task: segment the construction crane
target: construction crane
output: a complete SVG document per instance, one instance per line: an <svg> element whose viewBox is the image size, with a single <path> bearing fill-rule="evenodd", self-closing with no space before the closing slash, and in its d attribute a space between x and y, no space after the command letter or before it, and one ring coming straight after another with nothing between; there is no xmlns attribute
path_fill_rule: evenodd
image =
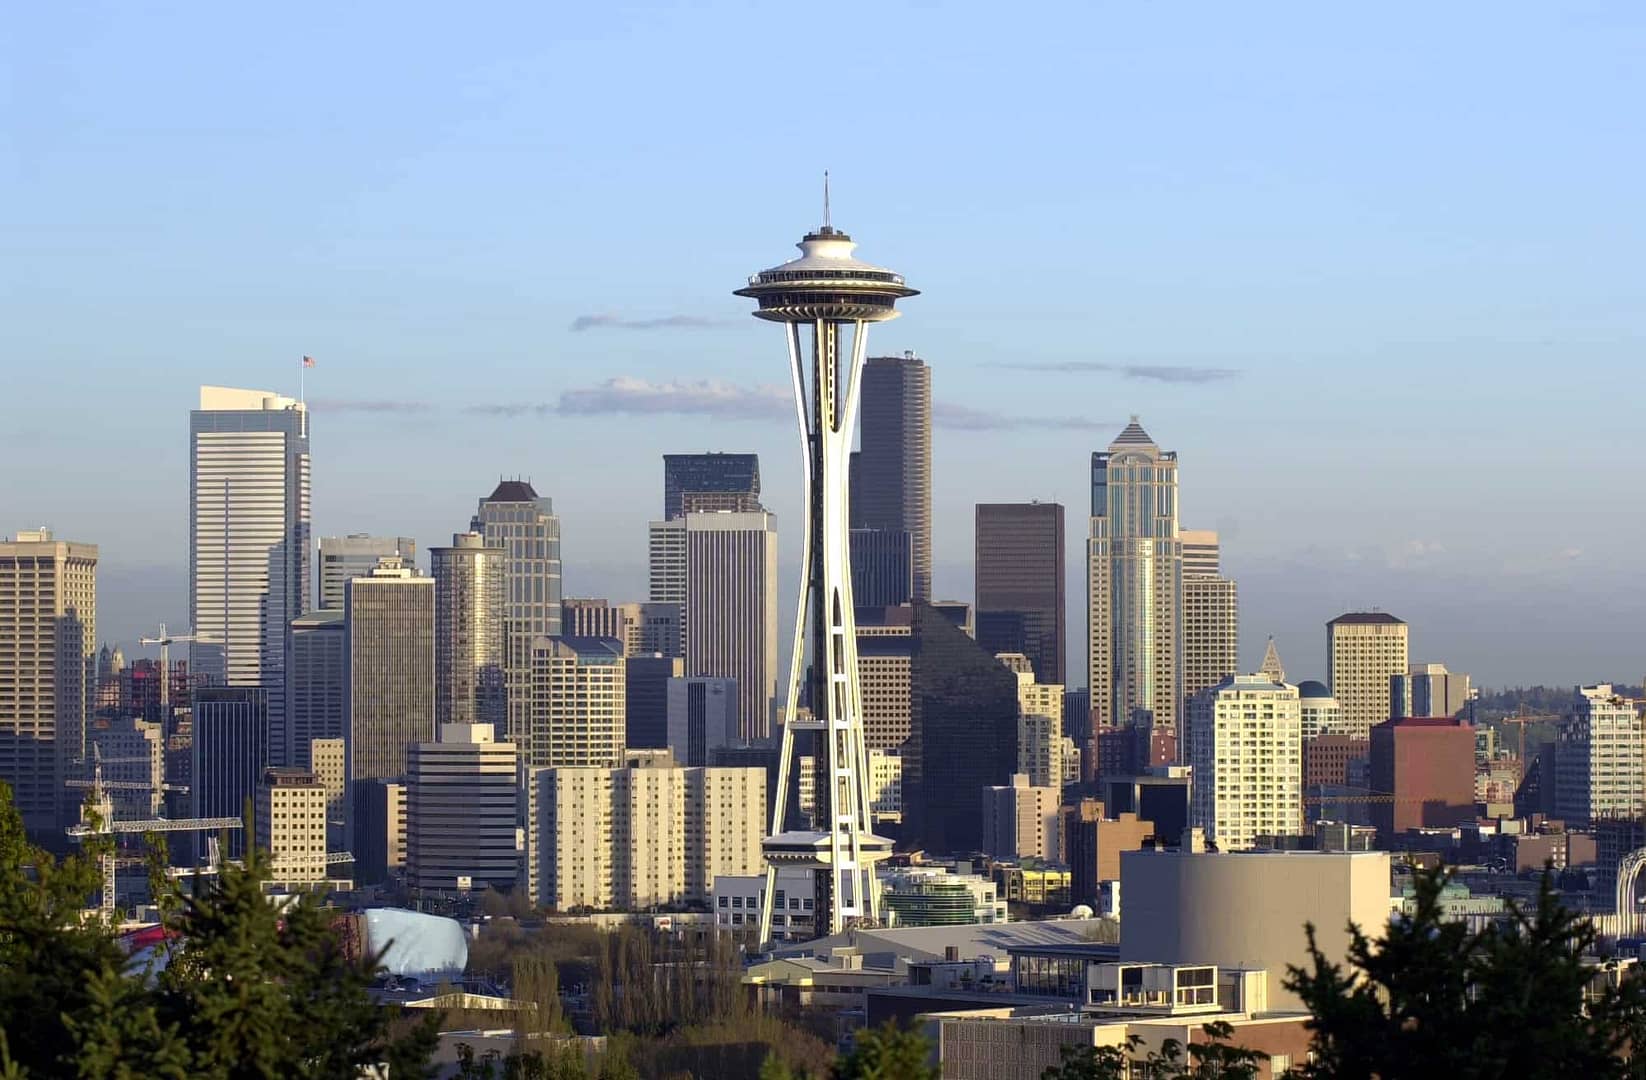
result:
<svg viewBox="0 0 1646 1080"><path fill-rule="evenodd" d="M192 633L172 635L167 632L166 623L160 622L157 637L140 637L139 645L158 645L160 649L160 696L161 714L163 718L169 715L169 693L170 679L169 646L173 643L206 642L212 640L209 635Z"/></svg>
<svg viewBox="0 0 1646 1080"><path fill-rule="evenodd" d="M96 758L92 779L88 781L71 781L72 786L86 786L90 788L90 796L81 808L82 822L65 830L70 837L81 842L94 836L135 833L193 831L211 831L243 828L245 822L236 817L172 819L162 818L116 821L113 816L113 802L109 791L111 784L102 779L102 761ZM112 851L103 855L100 860L103 881L101 909L111 913L115 906L115 856ZM151 789L149 784L133 783L129 787Z"/></svg>
<svg viewBox="0 0 1646 1080"><path fill-rule="evenodd" d="M1525 733L1527 724L1547 722L1558 722L1564 718L1557 714L1532 714L1527 711L1526 706L1522 705L1517 715L1500 719L1498 723L1517 726L1519 737L1518 755L1524 775L1527 769L1525 750Z"/></svg>

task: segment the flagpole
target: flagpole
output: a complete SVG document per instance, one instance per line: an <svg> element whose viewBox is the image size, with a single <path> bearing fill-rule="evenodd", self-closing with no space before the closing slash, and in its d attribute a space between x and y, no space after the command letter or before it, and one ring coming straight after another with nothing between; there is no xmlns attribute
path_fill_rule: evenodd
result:
<svg viewBox="0 0 1646 1080"><path fill-rule="evenodd" d="M308 366L305 358L300 359L300 402L306 412L306 373Z"/></svg>

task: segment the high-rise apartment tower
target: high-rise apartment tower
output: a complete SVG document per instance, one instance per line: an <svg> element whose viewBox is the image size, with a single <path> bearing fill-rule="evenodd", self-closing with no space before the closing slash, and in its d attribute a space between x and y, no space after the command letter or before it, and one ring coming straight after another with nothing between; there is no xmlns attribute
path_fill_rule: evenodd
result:
<svg viewBox="0 0 1646 1080"><path fill-rule="evenodd" d="M503 547L507 553L505 576L505 684L507 700L508 738L524 751L530 717L531 652L535 638L562 634L560 525L548 497L539 497L529 482L504 479L479 505L469 531L482 534L487 547Z"/></svg>

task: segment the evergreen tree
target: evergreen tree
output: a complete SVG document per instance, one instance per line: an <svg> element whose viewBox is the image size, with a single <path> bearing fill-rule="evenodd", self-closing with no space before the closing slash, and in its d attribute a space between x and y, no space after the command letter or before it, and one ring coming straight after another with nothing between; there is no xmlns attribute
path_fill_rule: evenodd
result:
<svg viewBox="0 0 1646 1080"><path fill-rule="evenodd" d="M1353 925L1347 966L1332 962L1317 949L1313 926L1308 928L1311 964L1290 969L1285 985L1311 1010L1314 1060L1297 1071L1311 1080L1353 1080L1431 1075L1477 1080L1517 1077L1625 1077L1646 1074L1646 1059L1635 1059L1632 1047L1646 1046L1646 980L1630 975L1584 1002L1594 972L1581 961L1596 936L1590 923L1561 906L1546 874L1536 904L1528 910L1512 904L1508 924L1477 932L1444 917L1439 899L1448 876L1436 870L1417 876L1414 913L1391 921L1383 938L1374 941Z"/></svg>
<svg viewBox="0 0 1646 1080"><path fill-rule="evenodd" d="M919 1032L899 1027L895 1022L889 1021L882 1027L859 1032L852 1050L836 1063L831 1073L831 1080L939 1080L940 1070L929 1062L932 1051L930 1042Z"/></svg>

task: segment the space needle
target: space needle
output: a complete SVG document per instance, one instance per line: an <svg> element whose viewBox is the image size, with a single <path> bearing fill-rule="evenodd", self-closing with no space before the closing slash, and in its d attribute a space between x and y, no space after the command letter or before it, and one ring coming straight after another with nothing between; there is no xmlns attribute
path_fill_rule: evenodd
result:
<svg viewBox="0 0 1646 1080"><path fill-rule="evenodd" d="M891 854L892 842L873 834L870 821L869 772L864 736L851 582L848 474L869 324L896 318L895 301L918 294L895 272L855 259L852 237L831 227L826 174L823 224L799 241L800 257L754 275L735 294L756 300L755 317L784 324L805 466L805 522L800 597L787 692L778 781L770 835L762 843L767 868L760 927L761 945L770 941L776 872L781 866L811 870L814 884L814 931L818 937L879 919L880 894L875 881L875 864ZM797 764L796 733L810 732L815 799L810 828L788 829L790 774Z"/></svg>

